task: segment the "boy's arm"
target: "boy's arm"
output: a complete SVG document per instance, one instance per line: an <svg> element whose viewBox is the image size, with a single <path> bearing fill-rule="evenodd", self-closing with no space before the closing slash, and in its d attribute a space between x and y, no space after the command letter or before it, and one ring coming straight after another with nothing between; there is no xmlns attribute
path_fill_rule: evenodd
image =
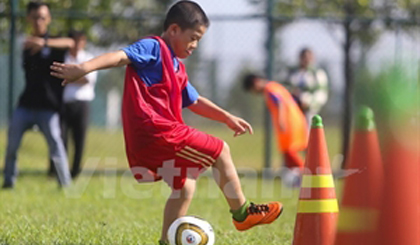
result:
<svg viewBox="0 0 420 245"><path fill-rule="evenodd" d="M234 137L244 134L248 130L250 134L253 134L253 130L250 124L244 120L240 118L235 116L224 110L209 100L203 97L199 96L198 101L187 108L199 115L224 123L235 132Z"/></svg>
<svg viewBox="0 0 420 245"><path fill-rule="evenodd" d="M93 86L96 82L97 78L97 71L94 71L79 79L72 83L79 85L92 84ZM93 58L95 56L92 56L83 61L79 61L82 62L84 62L89 60Z"/></svg>
<svg viewBox="0 0 420 245"><path fill-rule="evenodd" d="M86 76L85 76L81 78L80 79L73 82L73 84L82 85L84 85L89 83L88 78L87 80Z"/></svg>
<svg viewBox="0 0 420 245"><path fill-rule="evenodd" d="M87 74L93 71L115 67L118 67L130 64L131 62L127 56L125 52L120 50L115 52L103 54L86 62L79 64L63 64L55 61L51 67L51 75L64 80L62 85L78 80Z"/></svg>

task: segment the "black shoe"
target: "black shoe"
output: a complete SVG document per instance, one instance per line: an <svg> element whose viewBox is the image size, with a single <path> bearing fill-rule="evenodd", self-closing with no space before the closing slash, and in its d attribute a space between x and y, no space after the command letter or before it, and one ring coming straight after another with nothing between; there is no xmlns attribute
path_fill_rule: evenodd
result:
<svg viewBox="0 0 420 245"><path fill-rule="evenodd" d="M47 172L47 176L52 178L57 176L56 172L54 171L56 170L50 170Z"/></svg>
<svg viewBox="0 0 420 245"><path fill-rule="evenodd" d="M76 179L79 175L81 172L80 170L74 171L73 169L70 174L71 174L71 178L74 179Z"/></svg>
<svg viewBox="0 0 420 245"><path fill-rule="evenodd" d="M14 185L13 187L13 184L8 183L4 183L2 187L2 189L13 189Z"/></svg>

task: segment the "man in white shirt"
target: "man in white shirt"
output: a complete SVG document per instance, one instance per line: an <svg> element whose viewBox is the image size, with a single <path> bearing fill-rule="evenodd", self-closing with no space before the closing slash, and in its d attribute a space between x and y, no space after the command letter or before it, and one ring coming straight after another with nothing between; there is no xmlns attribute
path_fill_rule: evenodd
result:
<svg viewBox="0 0 420 245"><path fill-rule="evenodd" d="M301 50L299 57L299 66L291 71L286 83L289 88L291 93L299 105L306 118L308 125L311 125L311 120L313 116L319 113L319 112L326 103L328 99L328 77L326 73L323 69L317 68L314 65L315 58L313 52L307 48Z"/></svg>
<svg viewBox="0 0 420 245"><path fill-rule="evenodd" d="M63 138L66 148L68 143L69 136L72 137L74 144L74 154L73 163L71 167L71 174L72 178L76 178L81 171L81 163L85 142L86 135L89 119L89 102L93 100L95 96L94 89L97 78L97 72L93 72L73 83L66 85L63 95L63 111L61 121L62 124ZM75 42L75 46L67 52L64 62L70 64L78 64L92 59L94 56L84 50L87 41L86 36L82 31L71 31L69 35Z"/></svg>

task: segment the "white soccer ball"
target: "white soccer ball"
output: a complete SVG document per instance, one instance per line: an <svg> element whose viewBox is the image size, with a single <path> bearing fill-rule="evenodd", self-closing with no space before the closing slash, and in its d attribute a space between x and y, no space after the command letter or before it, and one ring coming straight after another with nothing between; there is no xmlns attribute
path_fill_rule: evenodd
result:
<svg viewBox="0 0 420 245"><path fill-rule="evenodd" d="M180 218L179 218L172 223L168 231L168 239L170 245L213 245L215 241L215 237L213 229L211 225L206 221L202 219L196 217L190 216L185 216Z"/></svg>

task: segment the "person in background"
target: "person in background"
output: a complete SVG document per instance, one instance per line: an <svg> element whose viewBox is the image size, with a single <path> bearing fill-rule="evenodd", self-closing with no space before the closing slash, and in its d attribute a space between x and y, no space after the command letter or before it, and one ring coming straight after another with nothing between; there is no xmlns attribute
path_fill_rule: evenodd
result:
<svg viewBox="0 0 420 245"><path fill-rule="evenodd" d="M291 71L285 84L289 89L305 116L309 126L313 116L319 113L322 108L326 103L328 99L328 78L326 72L323 70L314 66L315 59L312 50L305 48L300 51L299 58L299 67L291 70Z"/></svg>
<svg viewBox="0 0 420 245"><path fill-rule="evenodd" d="M243 81L243 87L246 91L261 95L264 95L265 101L270 113L275 134L276 134L278 150L284 157L284 166L281 171L281 176L283 183L290 187L299 187L304 166L304 161L298 152L305 150L308 142L308 127L304 116L293 97L284 86L274 81L269 81L261 76L254 74L248 74Z"/></svg>
<svg viewBox="0 0 420 245"><path fill-rule="evenodd" d="M64 104L61 118L62 130L62 135L64 143L67 149L69 136L71 136L74 147L74 152L73 163L71 167L71 174L72 178L77 177L81 171L81 164L85 143L86 135L89 119L89 103L94 99L95 95L94 89L97 78L97 72L93 72L72 83L67 85L64 89L63 100ZM71 30L68 36L73 39L76 45L66 53L65 59L65 63L70 64L80 64L93 58L94 56L84 50L87 40L86 34L82 31ZM50 164L50 173L53 172L54 165Z"/></svg>
<svg viewBox="0 0 420 245"><path fill-rule="evenodd" d="M23 66L25 73L25 88L19 99L18 105L14 112L9 125L8 134L8 140L5 159L4 176L4 182L2 188L7 189L13 188L15 184L17 175L17 153L24 133L36 124L47 140L50 155L58 174L57 174L59 185L63 187L71 184L71 180L70 176L65 148L62 140L59 119L59 113L62 103L62 88L60 84L60 79L54 77L50 75L50 67L54 61L60 60L64 62L64 57L66 50L74 47L74 41L69 38L56 38L49 35L48 28L51 22L51 17L48 5L42 2L30 2L27 6L27 20L31 27L32 31L30 36L26 38L24 45L23 58Z"/></svg>

